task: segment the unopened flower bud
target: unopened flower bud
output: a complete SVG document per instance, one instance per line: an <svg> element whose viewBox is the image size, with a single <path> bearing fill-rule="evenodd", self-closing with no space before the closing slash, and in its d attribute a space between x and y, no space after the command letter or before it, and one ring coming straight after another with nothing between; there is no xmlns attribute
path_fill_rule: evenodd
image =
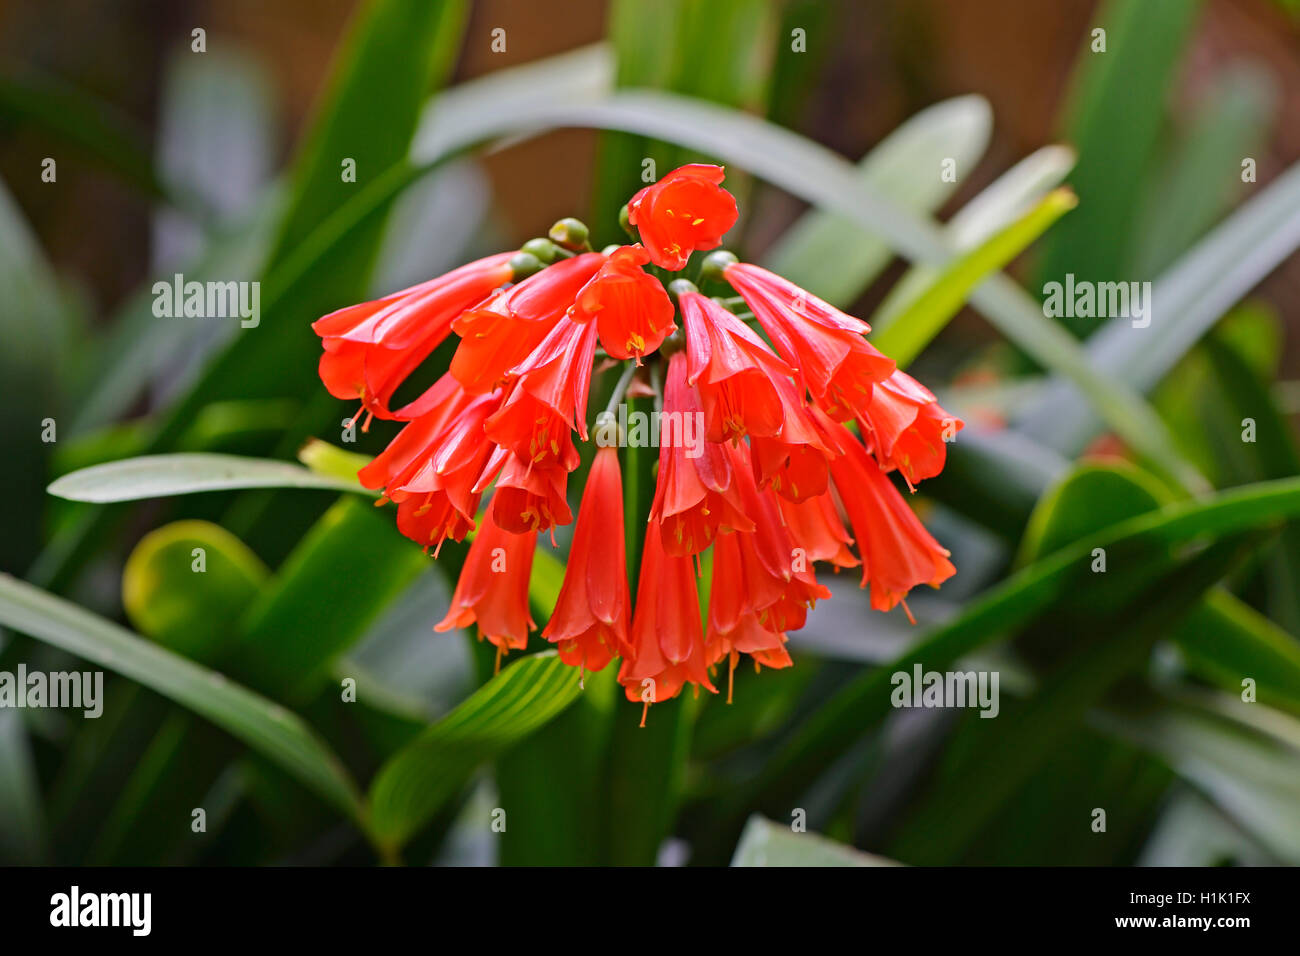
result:
<svg viewBox="0 0 1300 956"><path fill-rule="evenodd" d="M576 218L567 217L556 222L549 231L549 237L557 244L567 249L576 250L584 247L587 243L589 234L586 225Z"/></svg>
<svg viewBox="0 0 1300 956"><path fill-rule="evenodd" d="M701 279L725 281L724 274L726 268L737 263L738 259L734 254L726 250L716 250L705 257L701 265Z"/></svg>
<svg viewBox="0 0 1300 956"><path fill-rule="evenodd" d="M560 254L558 247L549 238L539 237L525 242L520 249L521 253L530 254L536 257L541 263L549 265L556 261Z"/></svg>
<svg viewBox="0 0 1300 956"><path fill-rule="evenodd" d="M670 297L675 301L682 295L689 292L699 292L697 286L689 280L684 278L679 278L672 281L667 288Z"/></svg>
<svg viewBox="0 0 1300 956"><path fill-rule="evenodd" d="M509 264L512 270L512 281L517 282L540 271L543 267L541 260L534 254L521 251L509 259Z"/></svg>

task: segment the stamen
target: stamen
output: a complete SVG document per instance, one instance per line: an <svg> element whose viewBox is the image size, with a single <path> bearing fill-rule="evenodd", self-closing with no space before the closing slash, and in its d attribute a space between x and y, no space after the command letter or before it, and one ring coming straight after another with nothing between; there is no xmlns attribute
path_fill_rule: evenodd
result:
<svg viewBox="0 0 1300 956"><path fill-rule="evenodd" d="M899 602L903 608L911 625L915 626L917 622L909 608L905 598L900 598Z"/></svg>

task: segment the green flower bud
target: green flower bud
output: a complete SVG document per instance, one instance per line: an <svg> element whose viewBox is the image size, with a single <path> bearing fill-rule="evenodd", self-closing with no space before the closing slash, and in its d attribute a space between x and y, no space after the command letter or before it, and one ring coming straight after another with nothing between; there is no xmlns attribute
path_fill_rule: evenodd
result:
<svg viewBox="0 0 1300 956"><path fill-rule="evenodd" d="M627 234L635 240L639 238L636 229L630 224L630 213L628 205L624 204L619 211L618 220L620 228Z"/></svg>
<svg viewBox="0 0 1300 956"><path fill-rule="evenodd" d="M547 238L538 237L525 242L520 249L521 253L530 254L537 258L541 263L549 265L555 261L560 255L560 251L554 242Z"/></svg>
<svg viewBox="0 0 1300 956"><path fill-rule="evenodd" d="M697 286L689 280L684 278L679 278L674 280L668 285L667 290L670 297L674 302L683 294L690 292L699 292Z"/></svg>
<svg viewBox="0 0 1300 956"><path fill-rule="evenodd" d="M568 217L556 222L549 231L549 237L560 246L573 250L579 249L587 245L589 233L586 225L576 218Z"/></svg>
<svg viewBox="0 0 1300 956"><path fill-rule="evenodd" d="M512 281L517 282L540 271L543 267L543 263L533 254L521 251L513 256L508 262L513 272Z"/></svg>
<svg viewBox="0 0 1300 956"><path fill-rule="evenodd" d="M709 253L704 259L701 266L701 278L710 280L725 281L724 272L727 267L738 262L738 258L729 251L721 249Z"/></svg>

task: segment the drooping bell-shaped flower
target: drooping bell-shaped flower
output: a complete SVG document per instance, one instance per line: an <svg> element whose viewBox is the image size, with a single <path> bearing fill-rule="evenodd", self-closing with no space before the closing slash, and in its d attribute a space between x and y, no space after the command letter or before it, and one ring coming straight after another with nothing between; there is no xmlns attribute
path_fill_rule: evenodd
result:
<svg viewBox="0 0 1300 956"><path fill-rule="evenodd" d="M946 439L950 440L965 423L949 414L939 405L935 396L915 379L900 370L896 371L873 388L871 403L856 416L867 446L883 467L898 469L910 486L940 473L946 461Z"/></svg>
<svg viewBox="0 0 1300 956"><path fill-rule="evenodd" d="M659 470L650 515L652 525L662 531L664 548L673 556L688 556L704 551L720 531L734 530L751 531L754 523L745 513L735 490L732 463L722 444L705 441L703 412L697 389L686 384L687 360L684 353L676 352L669 360L664 395L663 417L660 432Z"/></svg>
<svg viewBox="0 0 1300 956"><path fill-rule="evenodd" d="M760 337L719 303L695 291L684 291L677 297L685 326L688 363L687 383L698 388L706 421L706 435L710 442L737 441L745 435L771 437L781 432L784 419L781 397L775 380L786 381L794 375L794 370L772 353Z"/></svg>
<svg viewBox="0 0 1300 956"><path fill-rule="evenodd" d="M646 706L674 698L687 682L716 693L708 674L694 564L690 557L678 557L666 553L662 544L663 536L652 522L648 528L642 556L631 636L631 654L624 658L618 677L629 700L643 702Z"/></svg>
<svg viewBox="0 0 1300 956"><path fill-rule="evenodd" d="M561 317L538 346L506 375L508 396L500 408L487 423L486 432L491 439L531 465L546 467L558 465L570 471L578 465L578 455L570 434L576 429L583 439L587 438L586 413L597 331L593 325L576 323L567 317Z"/></svg>
<svg viewBox="0 0 1300 956"><path fill-rule="evenodd" d="M562 660L585 671L600 671L615 656L631 653L629 626L631 607L628 584L624 531L623 487L616 448L603 446L596 452L585 488L560 592L551 618L541 634L555 645Z"/></svg>
<svg viewBox="0 0 1300 956"><path fill-rule="evenodd" d="M773 380L782 404L783 426L777 435L752 437L750 441L754 473L761 487L770 487L785 499L799 501L825 493L828 484L830 459L839 453L828 433L829 418L819 408L802 403L802 392L788 379Z"/></svg>
<svg viewBox="0 0 1300 956"><path fill-rule="evenodd" d="M500 461L490 461L474 490L483 492L500 466L491 508L494 521L505 530L515 533L551 531L554 544L554 526L569 524L573 520L566 496L569 470L558 463L542 465L525 462L506 448L499 448L496 454Z"/></svg>
<svg viewBox="0 0 1300 956"><path fill-rule="evenodd" d="M798 369L802 380L818 406L836 421L845 421L867 408L874 384L884 380L895 369L895 363L868 344L863 337L870 327L864 322L850 316L772 272L750 264L734 262L722 268L722 274L748 304L783 358Z"/></svg>
<svg viewBox="0 0 1300 956"><path fill-rule="evenodd" d="M367 413L385 419L404 416L389 411L390 399L403 380L449 336L455 319L513 278L512 253L504 253L470 263L444 275L380 299L343 308L316 320L311 327L321 337L324 350L319 364L319 374L329 393L342 399L360 399Z"/></svg>
<svg viewBox="0 0 1300 956"><path fill-rule="evenodd" d="M385 451L357 474L364 487L383 488L386 497L398 503L399 529L427 549L433 547L436 553L445 539L461 540L473 526L481 496L478 484L495 448L484 433L484 422L500 405L499 395L467 396L457 387L445 403L431 408L407 424ZM443 390L436 386L428 394L440 394Z"/></svg>
<svg viewBox="0 0 1300 956"><path fill-rule="evenodd" d="M725 177L723 168L715 165L689 164L670 172L657 182L640 190L628 203L628 220L636 229L654 264L670 271L683 269L693 251L716 249L723 235L737 222L738 210L734 197L719 185Z"/></svg>
<svg viewBox="0 0 1300 956"><path fill-rule="evenodd" d="M847 429L836 439L846 452L831 465L834 483L849 517L857 543L863 570L862 587L870 586L871 606L886 612L902 601L912 588L924 584L936 587L957 571L949 559L950 552L942 547L925 528L884 471Z"/></svg>
<svg viewBox="0 0 1300 956"><path fill-rule="evenodd" d="M860 563L848 547L854 542L844 526L829 492L797 502L778 496L779 506L793 547L798 549L797 557L805 559L809 567L820 560L836 567L856 567Z"/></svg>
<svg viewBox="0 0 1300 956"><path fill-rule="evenodd" d="M634 359L640 365L642 356L654 352L675 329L673 306L662 284L643 270L642 266L649 262L649 255L640 244L617 248L578 293L569 315L575 322L594 322L602 346L611 357L618 359Z"/></svg>
<svg viewBox="0 0 1300 956"><path fill-rule="evenodd" d="M551 265L461 315L451 326L461 339L449 369L468 392L487 393L499 386L508 372L533 351L571 306L577 293L602 265L605 257L594 253L587 253Z"/></svg>
<svg viewBox="0 0 1300 956"><path fill-rule="evenodd" d="M537 536L535 532L512 534L498 527L488 512L482 520L471 544L447 614L434 628L440 632L477 625L480 639L487 639L498 648L498 656L509 649L523 649L527 643L528 632L534 627L528 605L528 588Z"/></svg>

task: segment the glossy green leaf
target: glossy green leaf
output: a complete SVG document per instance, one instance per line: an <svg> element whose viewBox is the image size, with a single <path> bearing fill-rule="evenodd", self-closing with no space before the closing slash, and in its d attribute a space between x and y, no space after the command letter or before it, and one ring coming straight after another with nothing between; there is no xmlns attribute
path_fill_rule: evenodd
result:
<svg viewBox="0 0 1300 956"><path fill-rule="evenodd" d="M299 543L242 620L240 673L256 686L292 701L319 687L335 658L349 650L383 609L432 564L418 545L398 533L391 515L363 501L344 499L332 506Z"/></svg>
<svg viewBox="0 0 1300 956"><path fill-rule="evenodd" d="M901 207L920 213L933 213L951 194L955 186L938 175L943 159L953 158L959 170L972 170L986 149L992 128L992 111L987 101L980 96L968 95L941 102L912 116L876 146L858 165L860 181L876 193L888 196ZM866 232L852 219L834 211L819 209L806 214L770 248L762 264L839 307L849 307L893 258L894 251L886 236ZM935 169L935 176L917 175L917 170Z"/></svg>
<svg viewBox="0 0 1300 956"><path fill-rule="evenodd" d="M267 568L240 540L219 526L204 521L179 521L154 530L140 540L126 562L122 577L123 606L133 626L141 633L173 651L200 662L210 663L233 643L232 627L244 610L251 605L271 574Z"/></svg>
<svg viewBox="0 0 1300 956"><path fill-rule="evenodd" d="M1085 348L1088 366L1104 370L1143 392L1151 390L1230 308L1300 246L1300 164L1295 164L1233 213L1157 279L1152 288L1153 315L1150 327L1133 329L1131 319L1111 319L1090 338ZM1016 418L1017 425L1035 440L1069 454L1076 454L1106 423L1082 400L1074 386L1057 378L1036 402Z"/></svg>
<svg viewBox="0 0 1300 956"><path fill-rule="evenodd" d="M943 228L944 236L955 252L960 253L972 249L1021 217L1050 191L1061 184L1077 160L1074 151L1066 146L1052 145L1041 148L1013 166L956 212ZM869 321L873 328L880 329L934 282L937 270L926 266L914 266L894 285Z"/></svg>
<svg viewBox="0 0 1300 956"><path fill-rule="evenodd" d="M564 710L580 694L577 671L560 661L552 651L516 660L390 760L378 772L370 790L372 828L384 844L397 849L413 835L467 782L475 768L519 741Z"/></svg>
<svg viewBox="0 0 1300 956"><path fill-rule="evenodd" d="M180 453L168 455L149 455L90 467L59 478L46 489L51 494L71 500L98 503L136 500L182 494L249 488L287 488L320 489L374 495L354 481L320 474L290 463L237 456L200 453Z"/></svg>
<svg viewBox="0 0 1300 956"><path fill-rule="evenodd" d="M205 669L79 607L5 575L0 575L0 623L142 684L206 718L280 766L331 805L356 821L362 818L359 797L351 780L330 750L300 718L277 705L229 681L219 673Z"/></svg>
<svg viewBox="0 0 1300 956"><path fill-rule="evenodd" d="M1089 577L1093 548L1126 549L1166 548L1192 541L1271 526L1300 512L1300 479L1261 483L1192 502L1180 502L1117 524L1085 541L1066 547L1016 573L970 604L958 618L939 627L894 661L849 683L825 704L769 759L758 780L767 804L783 800L889 710L890 674L920 664L929 669L942 669L963 656L1009 634L1050 610L1054 603L1075 592Z"/></svg>
<svg viewBox="0 0 1300 956"><path fill-rule="evenodd" d="M960 310L972 290L991 273L1003 268L1062 216L1077 205L1077 199L1069 190L1060 189L1052 192L1020 218L938 270L933 282L894 317L873 329L873 344L903 367L908 366Z"/></svg>

